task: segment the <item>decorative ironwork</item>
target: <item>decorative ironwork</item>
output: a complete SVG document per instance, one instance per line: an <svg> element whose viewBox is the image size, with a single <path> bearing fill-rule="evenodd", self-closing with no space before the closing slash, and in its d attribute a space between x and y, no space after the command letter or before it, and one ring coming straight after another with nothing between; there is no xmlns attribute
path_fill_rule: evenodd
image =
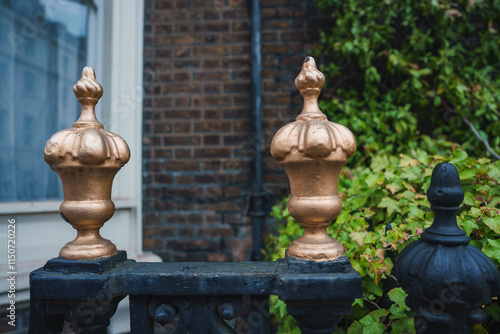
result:
<svg viewBox="0 0 500 334"><path fill-rule="evenodd" d="M426 193L434 214L434 222L422 235L421 239L407 246L400 255L396 266L399 283L408 294L407 303L416 313L415 326L418 333L472 333L474 325L485 321L485 314L480 305L488 304L500 291L500 275L494 264L481 252L470 244L470 238L458 227L456 215L464 198L464 193L461 187L458 171L451 163L440 163L433 170L430 187Z"/></svg>
<svg viewBox="0 0 500 334"><path fill-rule="evenodd" d="M342 125L328 121L326 116L320 110L318 106L318 98L325 81L323 74L317 70L314 59L308 56L304 61L302 70L295 80L296 85L304 99L304 107L296 121L286 125L279 130L273 139L271 147L271 155L279 161L289 177L291 197L288 203L289 212L304 228L303 236L295 240L288 249L288 255L298 259L318 261L331 261L344 256L343 246L336 240L327 235L326 229L340 213L342 204L338 194L338 181L340 172L347 160L356 152L356 144L355 139L351 131Z"/></svg>
<svg viewBox="0 0 500 334"><path fill-rule="evenodd" d="M304 98L304 108L296 120L280 129L273 140L271 152L289 175L292 195L288 205L290 213L305 227L304 236L293 242L284 258L273 262L224 263L140 263L130 260L109 241L100 237L99 228L114 214L114 205L111 199L111 187L114 176L130 157L128 146L122 138L105 130L95 117L94 107L102 94L102 88L95 80L94 70L87 66L73 90L82 105L82 113L72 128L56 133L45 145L45 159L62 179L65 199L61 206L61 216L77 230L79 236L61 250L60 257L48 261L44 267L32 272L30 277L31 295L30 326L29 333L59 333L68 326L76 333L105 333L120 300L130 296L131 333L154 334L154 323L169 327L171 333L269 333L268 295L276 295L287 303L288 313L296 319L302 333L331 333L342 316L350 313L353 299L362 297L361 277L353 269L340 244L326 234L326 227L340 214L341 202L337 193L339 174L346 161L357 150L353 134L344 126L328 121L318 108L317 98L324 83L324 77L316 68L314 59L307 57L295 84ZM500 290L500 275L491 261L481 252L469 245L470 239L457 225L456 214L464 197L457 170L450 164L439 164L434 170L428 194L435 216L434 224L422 234L422 240L412 243L401 253L397 265L399 282L409 295L407 302L416 312L416 330L422 333L472 333L473 325L482 322L485 316L480 306L488 303ZM241 315L245 299L250 301L250 313L243 322Z"/></svg>
<svg viewBox="0 0 500 334"><path fill-rule="evenodd" d="M45 145L44 156L45 160L59 176L62 182L64 194L64 201L59 209L63 219L71 224L77 231L76 239L66 244L61 250L59 256L66 259L78 260L83 259L94 259L110 256L117 254L116 246L110 241L101 237L99 231L103 224L113 216L115 209L114 204L111 200L111 188L114 177L123 165L127 163L130 157L129 147L121 137L105 130L102 124L97 121L95 114L95 106L103 93L102 87L95 79L94 70L90 67L84 67L82 77L74 86L73 90L82 107L80 118L74 123L72 128L60 131L52 136Z"/></svg>

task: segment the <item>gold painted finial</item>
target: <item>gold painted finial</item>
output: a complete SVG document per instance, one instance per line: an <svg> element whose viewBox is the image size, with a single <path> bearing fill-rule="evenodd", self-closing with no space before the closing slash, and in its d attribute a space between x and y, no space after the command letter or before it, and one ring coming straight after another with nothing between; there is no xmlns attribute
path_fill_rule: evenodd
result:
<svg viewBox="0 0 500 334"><path fill-rule="evenodd" d="M295 240L288 249L288 255L297 259L320 261L330 261L344 255L344 249L338 241L328 236L326 229L340 213L342 204L338 194L338 182L341 169L356 150L356 144L355 139L351 131L342 125L328 121L326 116L320 111L317 100L325 81L323 74L317 70L313 57L307 57L303 63L302 70L295 80L296 85L304 99L304 106L302 111L295 121L286 125L279 130L274 137L271 146L271 155L278 160L289 177L291 197L288 203L289 212L304 228L303 236Z"/></svg>
<svg viewBox="0 0 500 334"><path fill-rule="evenodd" d="M61 216L77 230L77 237L61 249L59 256L69 260L94 259L115 255L117 251L116 246L108 240L101 237L99 231L103 224L113 216L115 209L114 204L111 200L111 190L114 177L121 167L127 163L130 157L130 151L126 142L119 136L105 130L95 117L95 106L103 92L101 85L95 79L94 70L90 67L85 67L81 78L73 87L74 92L82 106L81 115L71 128L56 133L47 141L44 151L44 159L59 176L62 182L64 194L64 200L60 208Z"/></svg>

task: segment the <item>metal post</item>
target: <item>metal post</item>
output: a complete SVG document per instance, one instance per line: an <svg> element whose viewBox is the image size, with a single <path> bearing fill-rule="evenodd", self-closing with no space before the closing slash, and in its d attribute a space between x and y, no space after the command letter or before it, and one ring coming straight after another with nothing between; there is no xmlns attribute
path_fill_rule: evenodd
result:
<svg viewBox="0 0 500 334"><path fill-rule="evenodd" d="M249 213L252 217L253 233L253 260L263 260L262 250L264 248L263 239L263 232L264 220L267 213L265 209L265 193L263 189L262 145L262 137L261 92L261 70L262 66L261 51L261 15L260 0L251 0L251 65L252 109L252 142L254 155L252 160L253 164L252 172L252 191L250 208Z"/></svg>

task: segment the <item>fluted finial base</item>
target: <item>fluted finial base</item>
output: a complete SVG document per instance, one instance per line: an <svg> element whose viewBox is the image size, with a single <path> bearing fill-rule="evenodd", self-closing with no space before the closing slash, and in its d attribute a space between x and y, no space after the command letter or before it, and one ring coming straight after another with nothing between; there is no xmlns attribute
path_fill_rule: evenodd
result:
<svg viewBox="0 0 500 334"><path fill-rule="evenodd" d="M89 260L113 256L117 254L117 248L110 240L102 238L99 233L99 229L92 230L79 230L76 238L72 241L68 243L60 250L59 257L69 260Z"/></svg>
<svg viewBox="0 0 500 334"><path fill-rule="evenodd" d="M288 249L288 256L299 259L317 261L332 261L344 256L345 256L344 247L336 240L327 235L326 227L313 228L309 227L305 227L304 235L292 242Z"/></svg>

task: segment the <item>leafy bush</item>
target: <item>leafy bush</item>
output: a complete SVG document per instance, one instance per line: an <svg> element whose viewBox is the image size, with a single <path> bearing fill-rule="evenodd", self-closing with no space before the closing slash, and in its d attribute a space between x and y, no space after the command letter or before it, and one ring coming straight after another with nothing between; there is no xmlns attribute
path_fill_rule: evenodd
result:
<svg viewBox="0 0 500 334"><path fill-rule="evenodd" d="M425 195L434 165L443 161L454 163L460 172L465 199L458 218L459 224L471 237L471 243L500 265L500 164L481 157L497 157L500 153L500 2L495 0L439 0L423 1L401 0L315 0L318 7L333 17L333 29L322 32L320 44L314 48L316 55L325 56L331 61L321 68L327 80L321 97L320 108L334 121L350 128L358 141L358 152L342 173L339 188L343 203L343 211L327 232L342 243L354 267L363 278L364 298L355 301L352 314L341 321L337 332L360 333L413 333L412 313L404 303L405 294L391 275L395 258L407 244L418 239L423 230L431 224L433 216ZM267 241L269 261L282 256L293 239L302 235L302 229L287 212L285 199L273 209L272 215L285 223L278 228L278 236L270 236ZM286 305L274 297L271 306L283 333L297 332L292 318L286 316ZM496 300L485 308L489 318L477 331L500 333L500 306Z"/></svg>
<svg viewBox="0 0 500 334"><path fill-rule="evenodd" d="M432 223L433 215L426 197L433 167L440 162L452 162L459 171L465 198L458 217L458 224L472 239L471 244L482 251L500 267L500 241L498 237L500 230L500 160L494 163L487 159L476 160L467 156L467 152L456 149L449 158L437 155L430 155L420 149L412 149L398 157L385 154L373 156L369 166L344 167L338 189L343 202L343 209L336 221L328 229L329 234L341 242L354 268L363 278L364 297L354 301L352 315L341 320L337 333L414 333L412 311L404 304L405 292L396 286L392 272L394 260L406 245L418 239L420 234ZM302 227L289 215L286 205L288 198L284 198L281 203L273 208L272 215L284 223L278 229L279 235L267 238L268 260L284 257L284 251L294 239L302 235ZM278 320L280 333L294 333L295 324L291 317L286 316L286 305L273 296L271 310ZM500 307L497 300L485 308L489 319L479 329L497 334L500 317Z"/></svg>
<svg viewBox="0 0 500 334"><path fill-rule="evenodd" d="M481 140L487 141L495 153L500 155L500 61L500 2L496 0L440 0L424 1L402 0L315 0L318 7L331 14L335 24L331 31L324 31L315 53L331 57L331 62L322 69L328 81L322 95L321 109L335 121L348 126L360 144L358 158L380 151L393 154L404 153L409 148L419 147L433 154L443 152L441 146L422 135L438 138L442 145L445 140L458 143L472 156L492 157ZM474 135L467 122L474 126L481 138Z"/></svg>

